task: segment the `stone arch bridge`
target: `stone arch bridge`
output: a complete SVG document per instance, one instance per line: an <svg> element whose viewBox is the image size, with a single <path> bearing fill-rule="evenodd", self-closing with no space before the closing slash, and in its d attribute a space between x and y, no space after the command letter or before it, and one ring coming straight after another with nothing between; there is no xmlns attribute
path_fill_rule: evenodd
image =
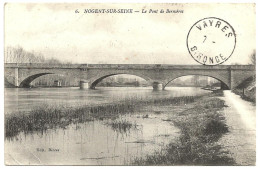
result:
<svg viewBox="0 0 260 169"><path fill-rule="evenodd" d="M164 64L160 65L152 64L58 64L40 64L36 63L28 64L20 64L6 63L4 66L5 78L5 82L13 85L16 87L29 87L31 82L38 77L48 74L61 74L67 76L72 76L80 78L81 82L80 86L83 88L90 88L94 89L97 84L103 79L112 75L125 74L135 75L140 77L144 79L149 83L156 89L164 89L169 82L177 78L182 76L193 75L199 75L212 77L221 81L221 85L222 89L233 89L245 80L255 75L255 67L251 65L220 65L216 66L194 65L168 65Z"/></svg>

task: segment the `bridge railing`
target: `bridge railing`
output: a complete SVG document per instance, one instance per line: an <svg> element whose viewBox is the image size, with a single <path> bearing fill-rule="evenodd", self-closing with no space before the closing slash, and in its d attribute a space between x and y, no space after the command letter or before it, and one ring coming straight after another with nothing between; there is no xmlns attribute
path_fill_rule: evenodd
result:
<svg viewBox="0 0 260 169"><path fill-rule="evenodd" d="M54 68L58 68L75 69L75 68L82 69L87 69L102 68L106 69L107 68L114 69L112 68L121 69L192 69L217 69L215 70L222 69L245 69L254 70L256 66L252 65L220 65L214 66L194 65L179 65L159 64L56 64L36 63L5 63L4 66L6 68L37 68L35 69L43 68L50 69Z"/></svg>

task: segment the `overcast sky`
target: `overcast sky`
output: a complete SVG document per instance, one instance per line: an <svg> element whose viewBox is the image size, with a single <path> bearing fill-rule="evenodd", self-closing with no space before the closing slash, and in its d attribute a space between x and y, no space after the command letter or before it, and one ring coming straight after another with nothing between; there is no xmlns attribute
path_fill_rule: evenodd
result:
<svg viewBox="0 0 260 169"><path fill-rule="evenodd" d="M45 57L49 58L53 57L63 61L69 61L73 63L98 63L149 64L198 64L190 55L187 49L186 40L188 32L192 25L199 20L208 17L218 17L230 23L233 27L237 35L237 42L235 50L232 56L223 64L230 64L234 63L247 64L250 62L249 56L255 48L256 37L255 36L255 6L251 4L206 4L202 5L194 4L183 4L179 5L169 4L154 4L152 5L138 4L105 5L97 4L19 4L5 4L5 46L20 46L29 51L41 52ZM104 9L108 9L112 8L119 9L121 8L139 10L146 9L159 9L184 10L184 14L144 14L140 13L124 14L84 14L83 9ZM74 13L77 8L81 13Z"/></svg>

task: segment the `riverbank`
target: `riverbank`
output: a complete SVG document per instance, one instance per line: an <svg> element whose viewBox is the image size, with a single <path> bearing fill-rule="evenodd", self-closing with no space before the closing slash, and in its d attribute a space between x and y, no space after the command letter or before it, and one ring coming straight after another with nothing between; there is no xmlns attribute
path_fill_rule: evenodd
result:
<svg viewBox="0 0 260 169"><path fill-rule="evenodd" d="M91 107L86 105L74 108L66 107L54 107L44 106L33 110L28 113L15 114L7 115L5 119L5 137L10 140L16 137L19 133L29 134L36 133L43 133L51 129L63 128L64 129L72 125L76 125L76 130L78 125L96 121L105 122L109 120L105 125L109 125L114 131L124 132L128 131L132 128L134 129L142 127L141 123L136 123L130 119L127 120L118 118L127 115L137 116L142 122L156 118L163 123L171 124L179 128L180 132L178 137L170 138L172 141L164 146L153 154L152 152L147 155L139 157L133 156L131 163L123 163L129 165L235 165L234 161L229 155L229 151L223 151L221 146L216 142L221 138L223 134L228 132L228 128L225 123L225 120L220 111L225 107L224 101L217 98L223 94L220 91L202 96L193 96L171 97L156 99L143 99L131 98L118 103L97 105ZM152 144L154 147L154 140L135 140L127 141L123 144L135 144L136 147L139 144ZM156 136L157 140L159 136L167 138L173 136L165 134ZM157 115L163 115L162 119L158 119ZM153 123L148 125L159 125Z"/></svg>
<svg viewBox="0 0 260 169"><path fill-rule="evenodd" d="M254 104L250 102L241 99L240 96L235 94L230 91L224 91L224 97L220 98L223 99L228 107L225 107L223 112L226 119L226 123L229 127L229 132L224 135L219 141L222 145L226 145L223 148L231 152L232 157L236 160L237 165L248 166L256 165L256 108Z"/></svg>
<svg viewBox="0 0 260 169"><path fill-rule="evenodd" d="M192 102L196 99L200 98L202 96L186 96L182 97L172 97L156 99L145 99L131 98L120 102L108 104L104 104L92 106L85 105L77 107L51 106L46 105L38 107L28 112L21 112L13 114L9 114L5 115L5 138L11 139L17 135L21 132L27 134L35 132L43 132L48 129L63 128L65 129L68 125L73 124L82 123L95 120L114 119L126 114L138 112L140 108L151 105L157 106L158 105L180 105L187 104Z"/></svg>
<svg viewBox="0 0 260 169"><path fill-rule="evenodd" d="M181 133L177 141L171 143L163 150L154 153L143 158L136 158L133 163L135 165L222 165L234 165L236 164L233 158L231 158L230 153L226 150L222 150L223 145L218 144L218 140L225 134L230 130L226 124L225 119L223 115L221 110L225 107L225 102L217 97L221 96L224 93L220 92L216 92L208 96L204 96L197 100L193 103L186 107L179 107L178 111L173 114L168 120L172 122L176 126L180 129Z"/></svg>
<svg viewBox="0 0 260 169"><path fill-rule="evenodd" d="M232 91L236 94L241 96L240 97L244 100L249 101L255 104L256 102L256 81L255 77L253 77L243 83L235 89Z"/></svg>

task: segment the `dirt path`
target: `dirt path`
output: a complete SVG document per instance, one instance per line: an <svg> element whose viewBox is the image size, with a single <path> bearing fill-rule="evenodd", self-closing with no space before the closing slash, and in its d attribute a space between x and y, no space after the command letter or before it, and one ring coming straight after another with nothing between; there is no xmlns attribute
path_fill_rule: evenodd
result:
<svg viewBox="0 0 260 169"><path fill-rule="evenodd" d="M255 165L256 159L256 107L249 102L242 100L239 96L235 94L230 91L224 91L224 97L220 97L225 101L225 103L228 107L225 108L223 112L226 118L226 122L229 127L230 132L223 136L219 141L220 144L225 146L225 148L231 152L233 157L238 165Z"/></svg>

